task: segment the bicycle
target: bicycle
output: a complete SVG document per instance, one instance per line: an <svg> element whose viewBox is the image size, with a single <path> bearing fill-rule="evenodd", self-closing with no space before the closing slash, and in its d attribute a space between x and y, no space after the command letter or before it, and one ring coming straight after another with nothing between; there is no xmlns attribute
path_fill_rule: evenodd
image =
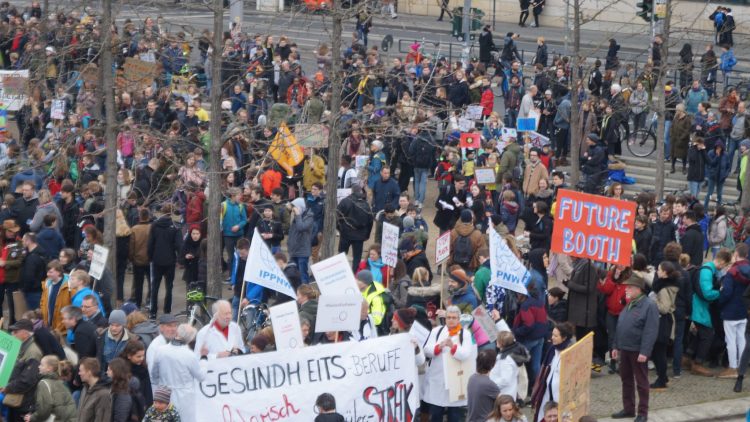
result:
<svg viewBox="0 0 750 422"><path fill-rule="evenodd" d="M246 344L250 344L251 341L260 330L265 327L270 325L269 311L267 305L257 301L253 301L244 307L241 311L239 321L240 328L243 334L243 338Z"/></svg>
<svg viewBox="0 0 750 422"><path fill-rule="evenodd" d="M214 297L205 295L204 291L198 283L191 283L186 294L186 310L177 314L175 318L192 326L197 330L209 324L213 316L207 302L215 302L221 299Z"/></svg>
<svg viewBox="0 0 750 422"><path fill-rule="evenodd" d="M651 120L651 123L648 128L642 128L637 131L630 137L628 137L627 147L631 154L637 157L647 157L656 151L657 141L655 130L658 123L658 118L657 113L654 113Z"/></svg>
<svg viewBox="0 0 750 422"><path fill-rule="evenodd" d="M727 85L724 91L725 95L730 89L734 88L737 92L740 101L747 101L750 96L750 80L746 77L742 77L739 82L735 84L731 84Z"/></svg>
<svg viewBox="0 0 750 422"><path fill-rule="evenodd" d="M746 240L747 236L745 228L749 222L744 214L740 212L739 205L737 201L731 201L723 204L726 210L727 223L729 227L731 227L733 231L733 237L736 244L742 243ZM730 207L732 212L730 214Z"/></svg>

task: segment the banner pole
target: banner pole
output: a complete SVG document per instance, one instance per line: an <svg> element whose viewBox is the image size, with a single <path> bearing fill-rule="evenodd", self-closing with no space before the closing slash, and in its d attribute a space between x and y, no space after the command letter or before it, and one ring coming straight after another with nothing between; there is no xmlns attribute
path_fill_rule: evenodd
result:
<svg viewBox="0 0 750 422"><path fill-rule="evenodd" d="M243 297L244 299L246 288L246 283L243 279L242 283L241 294L239 299L240 301L238 304L237 321L235 321L239 324L241 316L241 310L240 308Z"/></svg>
<svg viewBox="0 0 750 422"><path fill-rule="evenodd" d="M445 266L445 262L444 261L442 264L441 262L440 281L440 309L443 310L444 308L444 292L445 288L444 283Z"/></svg>

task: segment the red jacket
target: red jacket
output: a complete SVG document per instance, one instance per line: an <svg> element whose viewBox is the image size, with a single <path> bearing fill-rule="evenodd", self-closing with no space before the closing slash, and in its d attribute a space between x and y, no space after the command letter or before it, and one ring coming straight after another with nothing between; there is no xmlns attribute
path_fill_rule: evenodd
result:
<svg viewBox="0 0 750 422"><path fill-rule="evenodd" d="M482 93L481 97L480 104L483 108L482 116L489 116L493 110L494 106L494 94L488 86Z"/></svg>
<svg viewBox="0 0 750 422"><path fill-rule="evenodd" d="M388 285L388 270L387 266L384 266L380 268L380 270L382 275L382 279L383 281L381 284L385 287L389 286ZM357 268L355 275L359 273L361 271L367 269L369 269L367 258L366 257L362 260L361 260Z"/></svg>
<svg viewBox="0 0 750 422"><path fill-rule="evenodd" d="M189 227L193 224L201 224L203 221L203 206L206 199L205 194L201 191L199 191L194 194L190 196L186 208L186 223Z"/></svg>
<svg viewBox="0 0 750 422"><path fill-rule="evenodd" d="M281 183L282 177L281 173L273 169L269 169L264 171L260 178L261 184L263 188L264 194L266 197L270 197L272 191L276 188L281 187Z"/></svg>
<svg viewBox="0 0 750 422"><path fill-rule="evenodd" d="M625 304L625 288L626 286L621 283L614 280L614 269L608 273L604 283L597 283L597 288L602 294L606 295L606 304L607 310L611 315L618 316L624 308Z"/></svg>

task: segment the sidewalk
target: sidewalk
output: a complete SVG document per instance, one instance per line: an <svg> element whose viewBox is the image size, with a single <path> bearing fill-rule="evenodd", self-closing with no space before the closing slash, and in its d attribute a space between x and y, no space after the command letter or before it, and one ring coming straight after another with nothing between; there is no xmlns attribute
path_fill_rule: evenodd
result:
<svg viewBox="0 0 750 422"><path fill-rule="evenodd" d="M746 398L737 399L724 400L708 403L704 403L672 408L658 410L650 412L648 418L650 422L672 422L679 421L683 422L716 421L746 421L745 415L750 407L750 401ZM600 422L609 422L622 421L622 419L616 419L606 418L597 420Z"/></svg>

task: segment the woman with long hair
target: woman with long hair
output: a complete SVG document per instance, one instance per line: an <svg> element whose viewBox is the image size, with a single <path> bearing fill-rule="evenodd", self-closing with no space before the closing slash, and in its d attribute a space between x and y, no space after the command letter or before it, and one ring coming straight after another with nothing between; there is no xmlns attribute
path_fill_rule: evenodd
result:
<svg viewBox="0 0 750 422"><path fill-rule="evenodd" d="M146 348L142 342L137 340L129 340L119 357L125 359L130 366L130 371L133 377L137 379L139 383L139 390L144 400L144 405L147 407L153 403L153 395L149 372L145 360L145 352Z"/></svg>
<svg viewBox="0 0 750 422"><path fill-rule="evenodd" d="M532 404L535 409L535 414L534 421L540 422L544 416L542 410L547 402L552 401L559 401L560 385L560 357L562 352L573 343L575 329L572 324L566 322L564 323L556 324L552 332L551 340L552 346L548 351L536 382L532 396Z"/></svg>
<svg viewBox="0 0 750 422"><path fill-rule="evenodd" d="M527 418L523 414L512 396L505 394L500 394L497 398L493 409L489 416L488 422L527 422Z"/></svg>
<svg viewBox="0 0 750 422"><path fill-rule="evenodd" d="M124 214L122 210L118 208L116 211L116 262L117 266L116 283L116 292L117 308L123 303L124 292L123 294L125 276L129 255L129 246L131 231Z"/></svg>
<svg viewBox="0 0 750 422"><path fill-rule="evenodd" d="M652 352L651 357L654 363L657 375L656 381L649 386L653 390L666 390L668 381L667 374L667 348L670 340L674 338L676 300L679 288L681 273L680 269L673 263L668 261L663 261L659 266L657 270L657 277L654 281L652 288L656 296L656 303L660 314L658 334Z"/></svg>
<svg viewBox="0 0 750 422"><path fill-rule="evenodd" d="M108 364L107 375L112 382L110 391L112 398L112 422L130 422L131 418L131 408L135 405L131 392L139 390L138 380L132 377L130 365L125 359L119 357L114 359ZM144 413L141 409L141 415Z"/></svg>

